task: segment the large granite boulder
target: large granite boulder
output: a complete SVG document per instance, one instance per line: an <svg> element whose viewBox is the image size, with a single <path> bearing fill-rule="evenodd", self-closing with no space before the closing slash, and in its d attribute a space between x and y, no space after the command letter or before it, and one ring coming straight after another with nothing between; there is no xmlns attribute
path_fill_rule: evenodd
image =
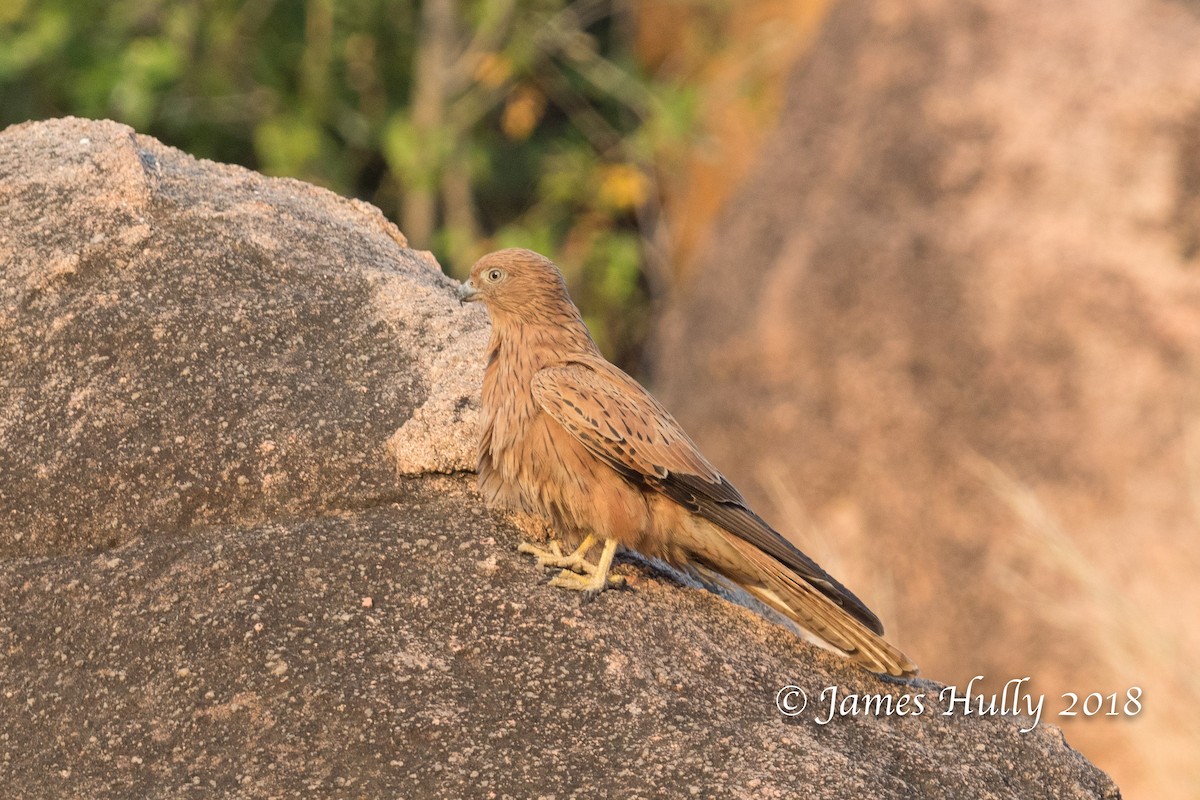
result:
<svg viewBox="0 0 1200 800"><path fill-rule="evenodd" d="M517 529L483 511L469 471L486 325L479 308L459 308L447 279L372 208L302 184L199 161L113 123L69 119L15 126L0 135L0 554L0 782L13 797L818 797L1116 797L1112 781L1065 744L1048 711L1033 731L1030 717L943 715L938 683L881 681L749 611L639 561L620 565L632 585L581 608L576 595L537 583L537 568L515 552ZM920 697L925 713L843 714L823 724L821 690L831 686L884 703ZM812 704L798 717L781 714L775 698L789 684L807 690Z"/></svg>
<svg viewBox="0 0 1200 800"><path fill-rule="evenodd" d="M847 0L836 4L804 61L794 68L779 125L666 312L657 359L656 389L713 460L777 526L859 592L891 627L899 645L939 679L958 681L983 673L990 688L1029 674L1046 693L1108 694L1141 685L1150 701L1136 722L1078 716L1065 732L1132 795L1193 799L1200 782L1200 730L1191 714L1200 697L1190 666L1200 655L1200 589L1194 577L1200 566L1200 50L1200 5L1163 1L1023 3L1001 0Z"/></svg>

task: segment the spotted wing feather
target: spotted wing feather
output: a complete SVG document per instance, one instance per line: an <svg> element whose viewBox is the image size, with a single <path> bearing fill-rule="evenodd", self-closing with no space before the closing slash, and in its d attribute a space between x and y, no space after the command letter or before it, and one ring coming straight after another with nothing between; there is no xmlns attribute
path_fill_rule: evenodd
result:
<svg viewBox="0 0 1200 800"><path fill-rule="evenodd" d="M541 409L583 444L590 452L633 484L657 491L782 563L871 630L882 635L883 629L877 617L853 594L750 510L741 494L706 459L666 409L632 378L601 359L581 359L538 371L532 380L532 392Z"/></svg>

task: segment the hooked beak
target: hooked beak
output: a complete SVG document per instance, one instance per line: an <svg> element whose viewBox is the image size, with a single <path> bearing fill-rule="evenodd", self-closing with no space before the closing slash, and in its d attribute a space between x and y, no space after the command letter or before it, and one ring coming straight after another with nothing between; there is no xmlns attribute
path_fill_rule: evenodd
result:
<svg viewBox="0 0 1200 800"><path fill-rule="evenodd" d="M478 300L479 291L475 287L469 278L457 288L457 294L461 305L465 302L472 302Z"/></svg>

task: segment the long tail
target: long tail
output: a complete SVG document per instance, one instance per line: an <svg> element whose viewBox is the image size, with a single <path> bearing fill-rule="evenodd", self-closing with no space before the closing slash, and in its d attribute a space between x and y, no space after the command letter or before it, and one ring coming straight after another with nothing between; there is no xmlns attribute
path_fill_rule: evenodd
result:
<svg viewBox="0 0 1200 800"><path fill-rule="evenodd" d="M721 537L723 546L703 548L706 553L700 565L736 583L763 602L791 619L870 671L900 677L916 676L918 668L907 656L866 626L801 576L770 555L751 544L713 524L709 530Z"/></svg>

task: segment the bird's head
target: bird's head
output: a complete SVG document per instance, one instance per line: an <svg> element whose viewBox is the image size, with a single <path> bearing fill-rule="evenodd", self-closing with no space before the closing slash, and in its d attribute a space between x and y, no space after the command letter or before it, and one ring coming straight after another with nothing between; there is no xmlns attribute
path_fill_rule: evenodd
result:
<svg viewBox="0 0 1200 800"><path fill-rule="evenodd" d="M472 268L469 279L458 287L459 300L470 302L480 301L486 306L494 321L501 316L530 322L540 316L556 316L567 313L577 316L578 312L570 301L562 275L557 266L547 258L530 250L514 248L493 252L479 259Z"/></svg>

